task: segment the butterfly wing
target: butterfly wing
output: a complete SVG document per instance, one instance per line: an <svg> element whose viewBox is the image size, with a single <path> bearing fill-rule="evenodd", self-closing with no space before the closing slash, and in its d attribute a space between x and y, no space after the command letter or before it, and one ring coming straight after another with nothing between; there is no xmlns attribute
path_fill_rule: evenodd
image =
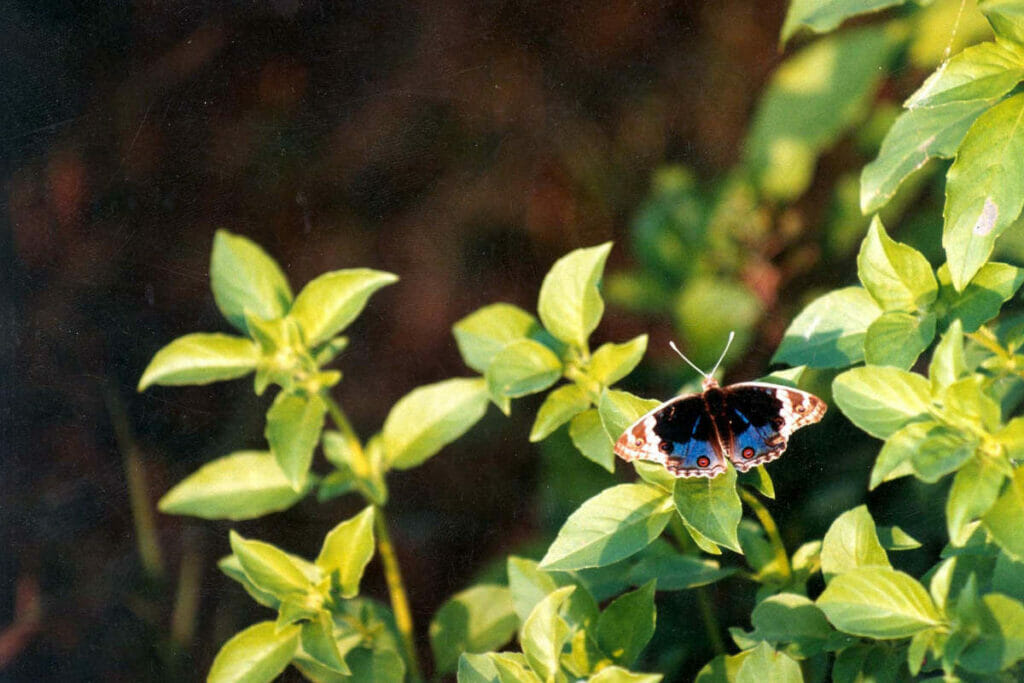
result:
<svg viewBox="0 0 1024 683"><path fill-rule="evenodd" d="M824 401L808 392L772 384L751 382L732 385L723 389L725 396L725 415L720 418L728 421L728 429L719 424L719 432L723 434L724 451L738 471L745 472L754 467L776 459L786 450L789 436L799 428L819 421L828 409Z"/></svg>
<svg viewBox="0 0 1024 683"><path fill-rule="evenodd" d="M638 459L646 460L662 464L676 477L713 477L725 471L726 465L719 440L712 421L700 394L675 398L663 404L638 420L620 436L615 445L615 453L628 462Z"/></svg>

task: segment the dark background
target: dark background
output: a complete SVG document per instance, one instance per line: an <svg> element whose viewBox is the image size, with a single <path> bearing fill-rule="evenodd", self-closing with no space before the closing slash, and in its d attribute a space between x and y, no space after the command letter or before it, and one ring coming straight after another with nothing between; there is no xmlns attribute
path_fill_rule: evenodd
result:
<svg viewBox="0 0 1024 683"><path fill-rule="evenodd" d="M364 265L396 272L402 281L378 293L349 333L353 343L338 366L346 375L336 394L363 436L378 430L391 404L416 386L471 372L462 365L449 329L456 320L487 303L510 300L532 311L540 281L550 264L570 249L615 239L609 271L627 267L629 223L659 166L676 161L712 178L736 162L759 88L781 58L777 40L785 3L732 0L709 2L324 2L281 0L264 2L0 2L0 66L4 282L0 497L0 680L176 680L201 678L226 637L268 614L215 569L231 528L313 556L325 531L359 507L348 497L322 506L308 500L280 515L236 525L156 515L160 554L147 572L140 561L128 477L142 476L151 509L160 495L202 463L241 447L264 448L262 416L270 397L255 398L248 380L193 388L133 390L155 350L191 331L228 331L209 293L208 262L213 232L219 226L252 238L280 261L295 289L326 270ZM537 402L527 399L507 421L493 409L483 423L424 467L391 476L391 519L421 636L438 605L510 552L537 552L588 490L599 474L560 439L541 450L525 440ZM792 520L791 549L820 533L839 511L860 502L869 459L856 462L857 479L837 495L811 494L806 449L772 467L781 495L773 511ZM666 359L672 324L610 309L595 338L618 341L650 331L652 356ZM685 597L659 604L659 638L682 641L702 632ZM767 320L745 369L759 375L796 303ZM715 590L725 625L747 626L752 593ZM649 664L686 678L711 655L702 645ZM674 387L649 375L626 389L667 397ZM376 562L364 582L364 593L387 600ZM833 419L831 443L849 443L850 431Z"/></svg>

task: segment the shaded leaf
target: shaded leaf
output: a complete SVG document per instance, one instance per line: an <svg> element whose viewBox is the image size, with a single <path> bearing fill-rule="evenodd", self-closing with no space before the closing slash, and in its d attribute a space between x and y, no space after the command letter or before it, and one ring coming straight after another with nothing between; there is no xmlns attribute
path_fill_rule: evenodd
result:
<svg viewBox="0 0 1024 683"><path fill-rule="evenodd" d="M936 316L930 312L920 317L899 311L892 311L883 314L870 325L864 343L864 357L867 364L892 366L905 370L911 368L920 356L930 345L934 337L936 328Z"/></svg>
<svg viewBox="0 0 1024 683"><path fill-rule="evenodd" d="M778 349L772 359L775 362L819 368L832 367L845 367L859 362L864 356L864 339L869 325L883 312L868 292L861 287L847 287L830 292L814 300L790 324Z"/></svg>
<svg viewBox="0 0 1024 683"><path fill-rule="evenodd" d="M654 634L656 618L656 610L654 602L656 580L652 579L636 590L623 594L610 603L601 614L596 624L596 638L601 650L611 656L616 663L630 667L635 661Z"/></svg>
<svg viewBox="0 0 1024 683"><path fill-rule="evenodd" d="M742 507L736 488L736 471L731 467L727 467L725 472L714 478L699 477L688 479L679 479L676 483L674 494L674 502L679 513L687 523L713 542L738 552L742 552L737 535L737 529L742 513Z"/></svg>
<svg viewBox="0 0 1024 683"><path fill-rule="evenodd" d="M562 364L558 357L547 347L540 343L529 339L512 341L494 356L485 374L489 391L496 401L506 398L516 398L541 391L551 386L562 376Z"/></svg>
<svg viewBox="0 0 1024 683"><path fill-rule="evenodd" d="M603 426L597 409L589 409L573 417L570 423L569 434L576 448L588 459L610 472L614 472L614 457L613 444Z"/></svg>
<svg viewBox="0 0 1024 683"><path fill-rule="evenodd" d="M1019 467L1014 470L1014 474L1003 492L981 519L986 529L1001 549L1015 561L1024 561L1024 526L1021 522L1024 518L1024 468Z"/></svg>
<svg viewBox="0 0 1024 683"><path fill-rule="evenodd" d="M320 439L326 413L326 404L318 394L306 395L282 391L276 397L267 414L265 435L279 466L296 490L301 490L305 485L315 448Z"/></svg>
<svg viewBox="0 0 1024 683"><path fill-rule="evenodd" d="M439 609L430 625L430 642L438 672L455 671L461 653L480 653L495 649L505 644L516 634L518 619L514 610L509 589L503 586L483 584L472 587L454 595Z"/></svg>

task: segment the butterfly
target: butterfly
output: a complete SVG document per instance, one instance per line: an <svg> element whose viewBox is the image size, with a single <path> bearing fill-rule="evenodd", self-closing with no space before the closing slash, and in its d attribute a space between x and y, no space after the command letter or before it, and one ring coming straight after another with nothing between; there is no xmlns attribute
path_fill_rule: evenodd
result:
<svg viewBox="0 0 1024 683"><path fill-rule="evenodd" d="M825 414L827 407L824 401L808 392L763 382L745 382L721 387L711 374L705 374L671 344L672 348L704 376L701 393L678 396L663 403L634 422L618 439L614 449L616 454L628 462L639 459L660 463L676 477L715 477L726 470L728 460L740 473L779 458L786 449L789 436L799 428L818 422Z"/></svg>

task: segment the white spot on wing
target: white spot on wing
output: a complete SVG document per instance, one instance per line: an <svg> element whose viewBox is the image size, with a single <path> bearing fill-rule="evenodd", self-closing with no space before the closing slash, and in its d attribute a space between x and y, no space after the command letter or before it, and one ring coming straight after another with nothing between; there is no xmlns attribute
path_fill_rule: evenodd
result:
<svg viewBox="0 0 1024 683"><path fill-rule="evenodd" d="M993 202L991 196L986 198L982 211L973 229L974 234L982 236L989 234L994 227L999 214L998 206Z"/></svg>

